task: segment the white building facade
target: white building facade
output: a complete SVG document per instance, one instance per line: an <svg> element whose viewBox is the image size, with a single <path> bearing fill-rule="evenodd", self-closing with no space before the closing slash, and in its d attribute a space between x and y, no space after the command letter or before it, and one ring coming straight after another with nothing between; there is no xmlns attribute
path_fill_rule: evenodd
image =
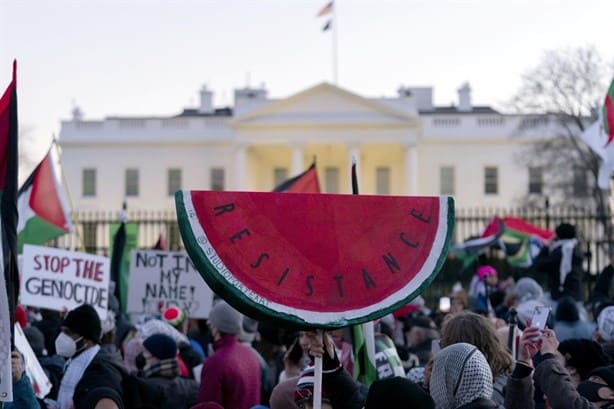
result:
<svg viewBox="0 0 614 409"><path fill-rule="evenodd" d="M432 87L401 88L395 98L367 98L331 84L323 83L281 99L269 99L265 89L241 89L235 91L234 107L213 108L213 94L204 87L200 93L200 106L170 117L110 117L100 120L84 120L77 112L71 120L62 121L59 141L62 148L62 162L74 210L118 210L125 200L129 209L166 210L175 208L173 194L177 189L270 191L283 180L301 172L315 159L322 189L326 193L350 193L350 161L357 158L360 194L422 195L450 194L455 198L457 208L518 206L529 194L540 195L543 188L543 173L538 166L531 168L519 159L527 149L532 137L518 132L520 124L529 118L502 114L489 107L471 105L471 89L466 84L459 89L459 100L457 106L439 107L432 105Z"/></svg>

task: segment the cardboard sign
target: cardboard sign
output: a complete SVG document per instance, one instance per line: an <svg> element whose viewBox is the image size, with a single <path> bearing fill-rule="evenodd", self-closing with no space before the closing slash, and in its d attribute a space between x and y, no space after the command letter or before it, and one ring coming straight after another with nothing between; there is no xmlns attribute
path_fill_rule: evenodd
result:
<svg viewBox="0 0 614 409"><path fill-rule="evenodd" d="M191 261L185 253L150 250L135 250L131 252L130 272L127 311L131 313L157 314L161 313L170 306L175 306L183 310L186 315L193 318L207 318L212 307L213 293L193 265Z"/></svg>
<svg viewBox="0 0 614 409"><path fill-rule="evenodd" d="M95 308L101 319L106 318L109 297L110 263L108 258L85 253L74 252L39 246L24 245L22 278L20 285L20 300L23 305L45 308L55 310L71 310L85 303L90 304Z"/></svg>
<svg viewBox="0 0 614 409"><path fill-rule="evenodd" d="M50 391L52 387L51 383L39 362L24 333L19 324L15 324L15 328L14 332L15 336L15 345L17 349L22 355L25 362L25 371L32 384L34 392L38 398L43 399Z"/></svg>

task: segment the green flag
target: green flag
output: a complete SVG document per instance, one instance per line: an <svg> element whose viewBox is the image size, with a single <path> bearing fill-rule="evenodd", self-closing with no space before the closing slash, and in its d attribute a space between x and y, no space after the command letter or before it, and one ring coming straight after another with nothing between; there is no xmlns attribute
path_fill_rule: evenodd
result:
<svg viewBox="0 0 614 409"><path fill-rule="evenodd" d="M138 223L123 223L112 223L109 227L109 232L111 240L111 275L112 279L115 283L115 289L114 293L118 299L121 311L125 314L126 310L127 301L131 250L138 247Z"/></svg>
<svg viewBox="0 0 614 409"><path fill-rule="evenodd" d="M363 383L369 386L377 379L377 375L375 357L375 342L373 322L366 323L352 326L353 353L354 355L354 378Z"/></svg>

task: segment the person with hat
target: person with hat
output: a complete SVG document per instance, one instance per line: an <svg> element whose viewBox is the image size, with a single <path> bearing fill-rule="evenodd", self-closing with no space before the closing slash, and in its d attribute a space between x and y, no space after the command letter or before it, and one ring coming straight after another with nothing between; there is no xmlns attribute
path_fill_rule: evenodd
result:
<svg viewBox="0 0 614 409"><path fill-rule="evenodd" d="M199 384L193 379L189 379L180 377L179 363L177 357L178 349L177 344L174 339L167 335L158 333L150 336L142 342L144 350L137 358L137 367L140 367L140 374L147 379L147 382L155 386L162 391L165 397L165 402L159 407L171 409L187 409L197 403L197 399Z"/></svg>
<svg viewBox="0 0 614 409"><path fill-rule="evenodd" d="M97 312L91 305L84 304L68 312L60 327L61 331L55 341L55 349L57 354L68 359L65 371L61 382L55 408L60 409L77 409L84 408L107 409L115 409L124 408L122 397L122 372L100 347L99 343L101 336L101 322Z"/></svg>
<svg viewBox="0 0 614 409"><path fill-rule="evenodd" d="M296 385L294 393L294 400L299 409L313 409L314 380L315 378L314 371L314 366L308 366L301 372ZM321 404L321 409L333 409L328 391L327 391L323 383L321 394L322 399Z"/></svg>
<svg viewBox="0 0 614 409"><path fill-rule="evenodd" d="M543 248L535 259L534 264L537 271L546 275L550 293L550 297L555 301L566 295L573 297L577 301L582 301L581 282L583 271L582 265L583 259L576 237L576 227L568 223L561 223L555 230L555 235L551 244Z"/></svg>
<svg viewBox="0 0 614 409"><path fill-rule="evenodd" d="M209 322L214 342L214 353L204 362L201 374L201 381L198 399L199 402L215 402L227 409L248 409L260 403L261 395L261 388L260 365L256 356L249 348L239 342L237 338L242 331L243 317L241 313L236 310L224 301L218 301L213 307L209 315Z"/></svg>

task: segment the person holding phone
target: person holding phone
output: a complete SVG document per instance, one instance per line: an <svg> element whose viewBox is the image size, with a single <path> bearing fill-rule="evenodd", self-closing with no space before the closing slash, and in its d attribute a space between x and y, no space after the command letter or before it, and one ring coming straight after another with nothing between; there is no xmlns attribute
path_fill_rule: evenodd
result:
<svg viewBox="0 0 614 409"><path fill-rule="evenodd" d="M507 384L505 402L505 409L532 409L536 406L533 400L534 388L533 382L545 395L551 409L581 409L614 408L614 365L607 366L593 369L588 379L579 383L577 387L570 374L563 365L558 351L559 343L553 330L547 328L543 329L531 326L526 328L520 340L518 352L518 359L514 370ZM530 376L533 371L532 359L539 351L542 356L542 361L536 366L532 381Z"/></svg>

